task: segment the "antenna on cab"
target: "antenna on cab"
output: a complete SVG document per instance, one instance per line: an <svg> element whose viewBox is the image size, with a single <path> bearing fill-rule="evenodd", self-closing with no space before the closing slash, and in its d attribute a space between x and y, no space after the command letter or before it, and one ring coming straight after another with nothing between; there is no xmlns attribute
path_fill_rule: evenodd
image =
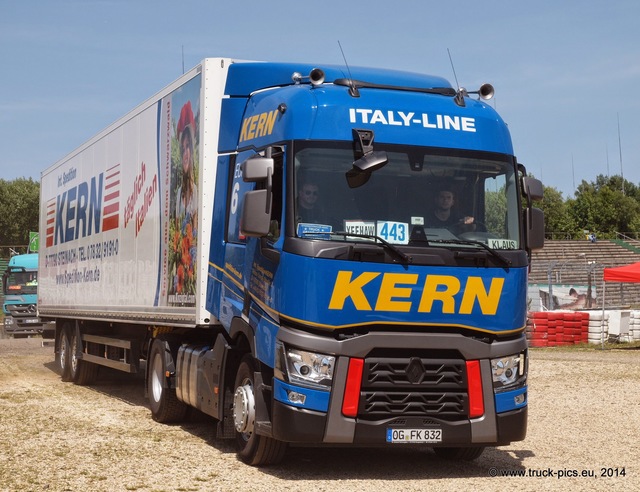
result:
<svg viewBox="0 0 640 492"><path fill-rule="evenodd" d="M495 93L494 87L491 84L485 83L476 91L467 91L464 87L460 87L457 77L450 50L447 48L448 53L457 89L454 98L455 103L459 106L465 107L465 103L464 98L470 94L478 94L480 99L487 100L492 99Z"/></svg>
<svg viewBox="0 0 640 492"><path fill-rule="evenodd" d="M338 39L338 44L344 60L346 68L349 75L349 92L352 97L360 97L359 92L353 80L347 60L345 54L341 45L340 41Z"/></svg>

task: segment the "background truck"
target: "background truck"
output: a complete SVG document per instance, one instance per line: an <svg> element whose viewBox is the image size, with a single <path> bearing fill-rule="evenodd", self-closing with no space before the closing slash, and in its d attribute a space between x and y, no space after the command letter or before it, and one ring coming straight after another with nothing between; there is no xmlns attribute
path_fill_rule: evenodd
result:
<svg viewBox="0 0 640 492"><path fill-rule="evenodd" d="M38 253L13 255L9 261L8 266L3 275L2 281L4 298L3 308L4 318L4 329L6 334L16 337L24 337L34 335L52 336L54 327L49 323L43 323L38 316L37 309L38 269Z"/></svg>
<svg viewBox="0 0 640 492"><path fill-rule="evenodd" d="M100 365L131 372L144 371L152 418L162 422L180 421L191 406L217 419L218 437L236 439L240 459L255 466L278 463L288 445L373 446L428 445L443 456L473 460L485 446L503 445L525 438L527 418L526 290L530 251L543 246L543 216L531 203L542 196L542 187L515 159L507 126L490 106L468 94L491 98L494 90L487 84L474 93L454 88L443 78L380 69L207 59L41 174L40 314L56 322L56 359L63 379L79 384L91 384ZM435 198L444 187L450 191L460 222L433 225Z"/></svg>

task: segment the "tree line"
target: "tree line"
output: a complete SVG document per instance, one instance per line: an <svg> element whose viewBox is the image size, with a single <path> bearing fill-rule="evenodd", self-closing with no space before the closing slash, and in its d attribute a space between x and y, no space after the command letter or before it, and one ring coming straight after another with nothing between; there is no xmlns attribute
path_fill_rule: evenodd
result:
<svg viewBox="0 0 640 492"><path fill-rule="evenodd" d="M0 178L0 246L21 246L29 244L29 231L38 231L39 225L39 198L40 184L31 178L19 178L9 181Z"/></svg>
<svg viewBox="0 0 640 492"><path fill-rule="evenodd" d="M547 239L583 239L587 232L596 234L598 238L615 239L619 233L632 238L640 238L640 188L618 175L610 176L598 175L594 182L581 181L572 198L563 198L562 193L551 187L544 187L544 197L541 207L545 215L545 231Z"/></svg>
<svg viewBox="0 0 640 492"><path fill-rule="evenodd" d="M581 239L585 237L585 231L595 233L598 238L616 238L617 234L621 233L634 238L640 238L640 188L619 175L609 176L599 175L592 183L583 180L574 193L574 197L564 198L561 192L552 187L544 187L544 198L540 205L545 214L545 231L548 239ZM40 184L31 178L19 178L11 181L0 179L0 246L27 245L29 240L29 231L38 231L39 223L39 198Z"/></svg>

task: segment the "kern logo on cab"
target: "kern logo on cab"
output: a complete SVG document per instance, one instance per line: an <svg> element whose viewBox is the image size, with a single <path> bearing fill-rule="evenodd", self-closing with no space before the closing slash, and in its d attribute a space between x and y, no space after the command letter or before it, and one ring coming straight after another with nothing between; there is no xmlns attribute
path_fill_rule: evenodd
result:
<svg viewBox="0 0 640 492"><path fill-rule="evenodd" d="M407 112L389 110L354 108L349 108L349 119L351 124L368 124L372 125L377 124L383 125L408 127L413 126L418 126L428 129L434 129L452 131L471 132L476 133L476 123L475 118L448 115L444 114L435 114Z"/></svg>
<svg viewBox="0 0 640 492"><path fill-rule="evenodd" d="M449 275L438 275L430 274L422 276L418 274L398 273L363 272L356 275L351 271L338 271L328 308L332 310L343 310L347 306L352 306L358 311L412 312L423 313L438 312L444 314L460 314L471 315L476 308L483 315L496 316L503 290L505 278L499 277L488 279L472 276L463 279Z"/></svg>
<svg viewBox="0 0 640 492"><path fill-rule="evenodd" d="M257 114L244 118L243 120L239 142L242 142L270 135L272 134L276 120L278 109L269 112L265 112Z"/></svg>

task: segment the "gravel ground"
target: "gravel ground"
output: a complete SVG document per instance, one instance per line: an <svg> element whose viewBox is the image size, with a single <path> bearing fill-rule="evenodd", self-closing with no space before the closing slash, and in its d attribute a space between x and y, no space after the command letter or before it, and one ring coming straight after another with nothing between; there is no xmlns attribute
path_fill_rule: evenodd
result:
<svg viewBox="0 0 640 492"><path fill-rule="evenodd" d="M20 340L0 340L0 490L7 491L126 491L255 491L458 490L488 491L503 490L534 491L549 490L640 490L640 452L638 424L640 420L640 349L531 349L529 426L527 440L505 447L488 449L473 463L451 463L437 458L430 449L290 449L282 465L258 470L237 461L232 442L216 440L210 420L196 417L181 425L169 426L153 422L144 397L142 379L104 369L96 385L87 388L61 382L54 370L52 346L41 346L40 339Z"/></svg>

